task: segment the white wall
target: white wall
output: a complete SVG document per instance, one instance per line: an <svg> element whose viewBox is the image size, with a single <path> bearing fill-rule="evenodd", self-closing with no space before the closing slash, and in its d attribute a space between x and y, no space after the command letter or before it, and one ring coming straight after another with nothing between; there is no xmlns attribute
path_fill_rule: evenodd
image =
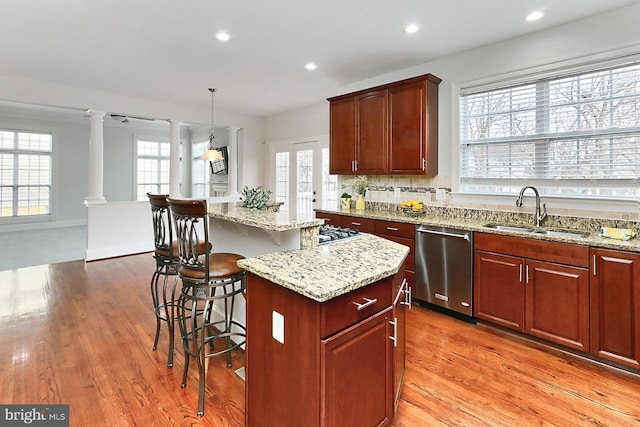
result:
<svg viewBox="0 0 640 427"><path fill-rule="evenodd" d="M507 73L512 73L536 67L548 67L568 61L579 61L586 56L606 56L614 54L615 50L640 52L640 26L637 19L640 15L640 3L612 12L469 51L438 60L342 86L338 93L326 94L329 97L428 73L434 74L443 80L439 87L439 177L434 181L446 185L457 167L456 160L452 154L452 146L456 144L454 110L457 102L456 87ZM328 134L328 102L320 99L317 105L283 113L267 118L267 141L271 143L283 140L307 137L313 135ZM430 187L433 180L422 178ZM415 176L411 184L416 185Z"/></svg>
<svg viewBox="0 0 640 427"><path fill-rule="evenodd" d="M59 107L67 109L78 117L72 122L66 122L62 114L38 111L37 118L27 116L23 110L15 114L10 107L0 107L0 127L53 131L56 144L53 160L54 172L53 179L54 191L52 205L52 222L86 223L87 215L83 200L87 197L88 153L90 122L88 117L83 118L83 112L89 109L101 110L113 113L152 118L179 120L186 124L200 123L205 125L210 122L211 111L208 106L181 105L86 89L59 86L44 82L38 82L0 75L0 101ZM153 127L142 126L140 130L132 120L129 124L119 124L106 115L104 130L104 196L108 202L130 201L135 197L133 176L135 156L133 142L137 136L165 136L169 141L169 124L160 122ZM258 186L266 182L264 131L264 118L214 110L215 126L233 126L241 129L238 140L238 154L240 166L238 172L239 189L243 185ZM0 232L12 228L3 220L0 224ZM190 185L190 179L183 174L183 185ZM220 139L226 140L227 136L220 134ZM183 156L185 161L190 161L190 157Z"/></svg>

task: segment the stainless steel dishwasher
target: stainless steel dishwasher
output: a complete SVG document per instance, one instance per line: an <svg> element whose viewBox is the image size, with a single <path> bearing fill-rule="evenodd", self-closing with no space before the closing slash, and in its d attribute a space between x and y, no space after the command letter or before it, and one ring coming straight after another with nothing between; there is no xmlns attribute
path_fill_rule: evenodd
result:
<svg viewBox="0 0 640 427"><path fill-rule="evenodd" d="M415 236L416 251L415 290L415 299L429 303L468 316L473 316L473 232L435 226L417 225Z"/></svg>

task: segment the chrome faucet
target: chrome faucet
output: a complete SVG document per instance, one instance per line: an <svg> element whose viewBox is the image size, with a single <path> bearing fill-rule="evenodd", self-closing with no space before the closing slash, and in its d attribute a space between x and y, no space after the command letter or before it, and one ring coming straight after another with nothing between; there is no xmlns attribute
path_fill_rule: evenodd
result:
<svg viewBox="0 0 640 427"><path fill-rule="evenodd" d="M523 203L523 195L526 189L530 189L534 191L536 199L536 213L535 211L536 219L536 226L540 226L542 222L547 216L546 203L542 205L543 212L541 212L540 205L540 196L538 191L535 187L531 186L524 186L521 190L517 200L516 201L516 207L522 207Z"/></svg>

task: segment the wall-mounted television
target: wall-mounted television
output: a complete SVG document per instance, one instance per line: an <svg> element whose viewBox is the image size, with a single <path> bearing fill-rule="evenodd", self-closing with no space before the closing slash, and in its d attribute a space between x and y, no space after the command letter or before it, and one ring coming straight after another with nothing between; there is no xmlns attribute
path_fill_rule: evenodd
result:
<svg viewBox="0 0 640 427"><path fill-rule="evenodd" d="M210 165L212 174L228 174L228 150L226 146L222 147L217 147L216 149L221 152L223 159L219 160L210 161Z"/></svg>

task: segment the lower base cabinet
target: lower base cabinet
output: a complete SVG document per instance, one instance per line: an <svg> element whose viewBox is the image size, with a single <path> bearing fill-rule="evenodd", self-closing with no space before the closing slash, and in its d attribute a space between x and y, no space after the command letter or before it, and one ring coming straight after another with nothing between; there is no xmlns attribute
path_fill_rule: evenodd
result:
<svg viewBox="0 0 640 427"><path fill-rule="evenodd" d="M592 355L640 370L640 254L604 249L594 249L590 251L592 256L591 295L591 329Z"/></svg>
<svg viewBox="0 0 640 427"><path fill-rule="evenodd" d="M402 268L397 274L323 303L316 302L251 273L247 274L246 416L246 426L276 425L281 426L384 426L392 423L394 412L394 382L403 375L397 366L404 368L404 359L401 364L397 357L405 357L394 345L397 329L404 330L402 305L394 306L394 290L404 287L404 272Z"/></svg>
<svg viewBox="0 0 640 427"><path fill-rule="evenodd" d="M478 318L521 332L529 334L576 350L590 352L589 276L588 263L589 248L585 246L476 233L474 237L475 252L474 281L474 315ZM535 256L542 259L531 259Z"/></svg>

